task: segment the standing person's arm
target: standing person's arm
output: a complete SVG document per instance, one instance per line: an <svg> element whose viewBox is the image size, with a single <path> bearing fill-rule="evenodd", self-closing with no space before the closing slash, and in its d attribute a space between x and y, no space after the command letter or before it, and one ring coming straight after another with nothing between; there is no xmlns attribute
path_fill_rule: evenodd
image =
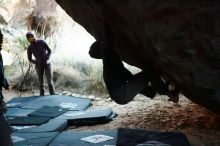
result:
<svg viewBox="0 0 220 146"><path fill-rule="evenodd" d="M4 85L3 86L4 80L4 76L3 63L2 56L0 52L0 86L3 87Z"/></svg>
<svg viewBox="0 0 220 146"><path fill-rule="evenodd" d="M51 50L45 41L42 42L44 42L44 46L47 51L46 58L47 61L49 59L51 54Z"/></svg>
<svg viewBox="0 0 220 146"><path fill-rule="evenodd" d="M33 60L32 56L32 52L30 48L28 46L27 53L27 54L29 62L32 62L30 63L36 64L38 62L35 60Z"/></svg>

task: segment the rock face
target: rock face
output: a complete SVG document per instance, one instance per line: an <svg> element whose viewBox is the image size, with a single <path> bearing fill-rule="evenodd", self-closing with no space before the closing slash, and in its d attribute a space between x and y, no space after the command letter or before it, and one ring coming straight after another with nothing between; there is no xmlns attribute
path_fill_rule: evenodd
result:
<svg viewBox="0 0 220 146"><path fill-rule="evenodd" d="M41 31L45 31L43 29L48 32L52 32L52 28L50 28L50 25L54 27L56 27L56 22L55 18L57 18L57 3L53 0L4 0L0 0L0 25L6 25L10 27L14 28L17 30L26 29L31 30L35 30L39 32Z"/></svg>
<svg viewBox="0 0 220 146"><path fill-rule="evenodd" d="M104 24L108 24L111 28L111 32L114 40L114 49L123 61L142 69L148 64L149 60L153 62L156 69L161 75L173 81L181 87L181 92L188 98L196 103L207 107L213 111L220 113L220 39L220 1L216 0L165 0L105 0L56 0L59 5L77 22L83 26L86 30L98 40L103 42L104 34L103 30Z"/></svg>
<svg viewBox="0 0 220 146"><path fill-rule="evenodd" d="M26 20L28 16L32 13L33 9L31 6L33 6L33 2L30 2L17 0L11 1L13 0L2 0L0 3L0 24L6 25L17 29L26 28Z"/></svg>

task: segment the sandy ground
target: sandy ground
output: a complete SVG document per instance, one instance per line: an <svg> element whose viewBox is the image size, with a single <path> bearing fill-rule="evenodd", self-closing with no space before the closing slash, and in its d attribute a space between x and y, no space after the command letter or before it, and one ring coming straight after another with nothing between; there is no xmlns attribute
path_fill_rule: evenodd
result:
<svg viewBox="0 0 220 146"><path fill-rule="evenodd" d="M144 96L138 95L133 101L125 105L119 105L114 102L109 98L105 98L95 97L92 101L93 106L90 108L104 108L109 107L113 109L118 115L114 120L108 123L99 125L91 126L84 126L76 128L72 127L69 127L68 130L109 130L120 128L142 128L147 130L166 131L177 131L185 133L188 138L190 142L193 146L220 146L220 115L216 115L216 114L209 111L205 108L200 106L193 103L183 96L182 95L179 104L174 104L166 100L168 100L167 96L156 96L156 98L152 100ZM17 92L10 90L8 91L4 91L5 101L18 96ZM20 95L25 96L33 95L33 92L25 92Z"/></svg>

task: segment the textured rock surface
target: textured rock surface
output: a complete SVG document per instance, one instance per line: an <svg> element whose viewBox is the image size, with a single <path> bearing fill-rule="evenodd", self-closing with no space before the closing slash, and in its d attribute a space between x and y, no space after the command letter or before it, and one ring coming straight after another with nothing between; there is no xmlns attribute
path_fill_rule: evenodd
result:
<svg viewBox="0 0 220 146"><path fill-rule="evenodd" d="M2 0L0 3L0 23L8 26L13 27L17 29L26 28L26 24L27 18L32 12L33 11L33 7L32 6L34 5L33 2L30 2L17 0L11 1L13 0Z"/></svg>
<svg viewBox="0 0 220 146"><path fill-rule="evenodd" d="M29 30L42 29L41 26L47 24L51 25L56 26L55 18L57 18L57 3L53 0L5 0L1 0L0 3L0 24L15 28L16 29L27 29ZM49 25L44 27L49 31L50 31Z"/></svg>
<svg viewBox="0 0 220 146"><path fill-rule="evenodd" d="M114 48L123 61L140 68L144 69L148 62L148 59L154 63L155 67L160 74L174 81L181 86L182 92L187 98L212 110L220 113L220 49L219 51L220 43L220 1L214 0L185 0L187 1L177 0L117 0L56 0L61 7L77 22L83 26L87 31L97 39L104 42L103 28L103 24L106 23L111 27L114 43Z"/></svg>

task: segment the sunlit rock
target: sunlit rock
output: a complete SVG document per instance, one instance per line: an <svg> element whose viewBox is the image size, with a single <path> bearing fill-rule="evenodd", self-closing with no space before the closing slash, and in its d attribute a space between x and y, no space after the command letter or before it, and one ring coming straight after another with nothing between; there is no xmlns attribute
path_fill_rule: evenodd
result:
<svg viewBox="0 0 220 146"><path fill-rule="evenodd" d="M72 92L68 91L63 91L62 94L63 95L71 96L72 94Z"/></svg>

